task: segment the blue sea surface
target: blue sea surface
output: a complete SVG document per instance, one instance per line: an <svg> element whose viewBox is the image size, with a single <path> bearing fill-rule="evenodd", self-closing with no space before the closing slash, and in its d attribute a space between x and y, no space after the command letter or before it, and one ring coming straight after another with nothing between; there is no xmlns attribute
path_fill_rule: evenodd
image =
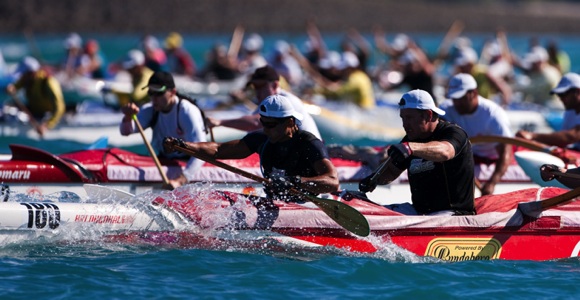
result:
<svg viewBox="0 0 580 300"><path fill-rule="evenodd" d="M579 277L580 263L578 259L543 262L519 261L476 261L456 263L447 263L419 257L403 257L389 253L374 254L369 256L296 254L292 257L240 251L219 251L192 249L162 249L89 243L76 245L42 244L6 245L0 248L0 298L5 299L86 299L90 298L107 299L373 299L449 299L453 298L534 299L577 299L580 294Z"/></svg>
<svg viewBox="0 0 580 300"><path fill-rule="evenodd" d="M138 240L98 229L70 224L62 229L33 231L15 230L7 238L6 231L2 231L3 242L0 246L0 299L86 299L90 298L107 299L387 299L440 299L463 298L526 299L578 299L580 295L580 260L576 258L540 262L499 260L485 261L446 262L432 257L419 256L397 246L387 239L365 238L378 249L375 253L355 253L331 247L308 247L276 240L243 235L236 231L221 230L221 242L215 239L220 224L230 218L225 210L223 214L212 214L212 220L218 227L201 229L190 223L192 237L185 243L172 242L171 235L145 238ZM92 201L118 203L137 208L157 197L174 197L172 193L148 192L127 200L120 200L104 194ZM21 194L10 195L10 201L29 202L32 196ZM59 194L45 196L45 200L69 202L73 200ZM190 191L207 192L210 186L197 185Z"/></svg>

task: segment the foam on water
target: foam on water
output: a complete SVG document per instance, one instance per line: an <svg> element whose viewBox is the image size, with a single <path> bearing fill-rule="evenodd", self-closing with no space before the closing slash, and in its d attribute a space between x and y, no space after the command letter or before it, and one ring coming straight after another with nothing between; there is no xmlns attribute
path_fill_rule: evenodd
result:
<svg viewBox="0 0 580 300"><path fill-rule="evenodd" d="M232 205L218 209L219 202L203 201L216 192L211 183L185 185L173 191L147 192L131 198L105 187L89 190L89 198L83 199L71 192L61 192L41 197L22 194L14 194L10 196L11 201L28 202L49 201L55 203L63 202L96 203L103 203L121 205L145 211L165 230L146 232L122 232L114 233L103 231L89 224L67 224L53 230L13 232L7 242L0 246L0 256L36 256L34 250L49 256L58 256L72 248L89 256L93 255L91 248L98 254L116 252L125 252L176 249L197 249L257 254L292 259L309 261L331 256L374 258L391 262L406 262L415 263L435 260L417 256L395 245L386 238L371 236L364 238L379 250L373 254L354 253L344 249L318 245L295 239L265 230L236 230L236 226L248 226L234 222L245 207L253 205L242 194L232 201ZM169 208L155 209L148 203L161 200L172 201L192 208L199 207L208 208L199 224L172 212L168 217Z"/></svg>

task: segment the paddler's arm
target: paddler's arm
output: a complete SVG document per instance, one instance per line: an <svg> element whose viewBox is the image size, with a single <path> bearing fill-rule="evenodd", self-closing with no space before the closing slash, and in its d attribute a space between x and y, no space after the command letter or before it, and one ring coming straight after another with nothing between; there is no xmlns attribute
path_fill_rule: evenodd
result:
<svg viewBox="0 0 580 300"><path fill-rule="evenodd" d="M232 128L244 131L252 131L257 130L262 128L262 127L259 121L260 117L258 113L234 119L218 119L207 117L208 121L211 127L223 126L225 127Z"/></svg>
<svg viewBox="0 0 580 300"><path fill-rule="evenodd" d="M421 143L409 142L408 145L412 152L413 156L417 156L426 160L437 162L441 162L449 160L456 156L455 149L451 143L446 141L432 141L427 143Z"/></svg>
<svg viewBox="0 0 580 300"><path fill-rule="evenodd" d="M520 137L529 140L531 140L548 145L552 145L560 147L565 147L569 144L575 143L580 140L580 126L575 126L574 128L566 130L561 130L556 132L550 133L537 133L521 130L516 133L516 137Z"/></svg>
<svg viewBox="0 0 580 300"><path fill-rule="evenodd" d="M136 128L135 128L132 116L138 113L140 109L139 108L136 104L132 103L128 103L121 108L122 113L123 112L124 116L120 125L120 131L121 135L126 136L131 134L135 132Z"/></svg>
<svg viewBox="0 0 580 300"><path fill-rule="evenodd" d="M313 177L301 177L301 181L298 187L305 190L309 191L315 194L328 193L334 192L338 191L339 185L338 174L336 169L332 163L329 159L324 158L313 163L314 169L318 175Z"/></svg>
<svg viewBox="0 0 580 300"><path fill-rule="evenodd" d="M455 155L455 149L452 144L446 141L432 141L427 143L418 143L412 142L406 143L410 152L408 155L412 154L413 156L422 158L429 161L440 162L446 161L452 159ZM380 185L387 184L399 177L404 170L397 167L397 162L398 158L393 157L392 151L389 151L390 155L389 157L386 171L380 174L376 183Z"/></svg>
<svg viewBox="0 0 580 300"><path fill-rule="evenodd" d="M568 188L573 189L580 187L580 180L576 178L563 176L558 176L557 180ZM573 175L580 175L580 168L574 168L572 169L567 169L569 170L563 169L562 171L563 173Z"/></svg>
<svg viewBox="0 0 580 300"><path fill-rule="evenodd" d="M495 164L495 168L493 173L487 182L484 183L481 189L482 195L486 195L493 194L495 189L496 184L501 180L501 178L506 172L508 167L511 160L511 145L507 144L498 143L496 147L499 157Z"/></svg>
<svg viewBox="0 0 580 300"><path fill-rule="evenodd" d="M225 143L207 142L183 142L185 146L189 151L192 156L197 156L192 153L198 154L201 157L209 159L240 159L248 157L253 153L243 140L233 140ZM164 142L165 152L175 151L174 146L178 145L174 139L165 138Z"/></svg>
<svg viewBox="0 0 580 300"><path fill-rule="evenodd" d="M577 176L580 176L580 168L565 169L553 164L545 164L540 167L540 172L542 180L547 182L552 180L556 179L570 189L574 189L580 186L580 181Z"/></svg>

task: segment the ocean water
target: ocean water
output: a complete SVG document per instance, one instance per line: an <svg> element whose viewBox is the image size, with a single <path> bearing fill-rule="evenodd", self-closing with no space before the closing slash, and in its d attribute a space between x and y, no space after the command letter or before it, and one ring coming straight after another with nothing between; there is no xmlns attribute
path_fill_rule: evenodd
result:
<svg viewBox="0 0 580 300"><path fill-rule="evenodd" d="M371 254L353 253L330 247L308 248L265 240L259 242L216 244L194 239L185 246L168 243L133 243L123 239L105 239L94 229L69 227L55 233L39 233L33 238L14 238L0 246L0 299L7 299L229 299L440 299L463 298L524 299L578 299L580 295L580 260L576 258L542 262L497 260L489 261L444 262L434 258L415 255L387 241L372 243L380 250ZM147 193L129 200L124 204L137 206L161 194ZM11 196L12 201L28 201L30 196L16 194ZM210 237L206 232L192 229L203 237ZM222 215L214 215L214 219L218 224Z"/></svg>
<svg viewBox="0 0 580 300"><path fill-rule="evenodd" d="M449 263L397 253L395 248L373 256L358 256L343 254L306 254L280 255L236 250L164 249L150 247L92 244L32 244L0 246L0 298L5 299L86 299L90 298L105 299L313 299L449 299L453 298L534 299L579 299L580 287L577 283L580 276L580 261L576 259L542 262L520 261L480 261Z"/></svg>

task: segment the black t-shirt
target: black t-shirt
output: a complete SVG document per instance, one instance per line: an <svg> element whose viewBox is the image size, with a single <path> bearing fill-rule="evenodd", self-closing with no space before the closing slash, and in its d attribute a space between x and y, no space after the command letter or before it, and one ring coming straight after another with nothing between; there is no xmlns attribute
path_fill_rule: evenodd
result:
<svg viewBox="0 0 580 300"><path fill-rule="evenodd" d="M454 210L458 214L475 214L474 201L474 161L470 142L465 131L455 124L440 120L430 139L411 141L415 142L446 141L452 144L455 150L455 157L450 160L442 162L428 161L412 155L406 166L411 189L413 206L421 215L443 210ZM408 141L406 136L402 141Z"/></svg>
<svg viewBox="0 0 580 300"><path fill-rule="evenodd" d="M262 172L265 177L269 177L274 174L280 176L291 176L312 177L317 175L312 164L317 161L329 157L326 149L321 141L309 132L298 130L290 140L278 143L270 143L268 137L261 131L257 131L247 134L242 140L253 152L259 154Z"/></svg>

